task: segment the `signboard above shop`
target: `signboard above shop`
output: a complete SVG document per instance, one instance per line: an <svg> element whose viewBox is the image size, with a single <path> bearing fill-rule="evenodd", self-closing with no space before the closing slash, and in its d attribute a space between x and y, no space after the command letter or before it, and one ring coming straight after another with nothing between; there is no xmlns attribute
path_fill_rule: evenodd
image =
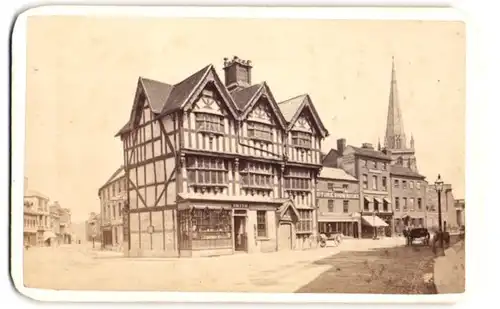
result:
<svg viewBox="0 0 500 309"><path fill-rule="evenodd" d="M343 193L328 191L318 191L317 193L317 197L319 198L323 198L342 199L359 199L359 194L357 193Z"/></svg>
<svg viewBox="0 0 500 309"><path fill-rule="evenodd" d="M239 209L245 209L249 208L249 205L247 204L238 203L240 204L235 204L231 205L234 207L232 208Z"/></svg>

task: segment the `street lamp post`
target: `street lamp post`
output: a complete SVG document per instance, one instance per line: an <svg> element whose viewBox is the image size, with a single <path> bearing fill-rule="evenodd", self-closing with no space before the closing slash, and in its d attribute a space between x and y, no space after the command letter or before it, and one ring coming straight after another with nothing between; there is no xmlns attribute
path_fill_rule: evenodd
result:
<svg viewBox="0 0 500 309"><path fill-rule="evenodd" d="M435 182L435 188L437 192L438 196L438 224L440 239L440 245L441 249L444 249L444 242L443 238L444 238L442 226L442 220L441 199L441 193L443 190L443 184L444 184L441 178L440 174L439 174L437 179Z"/></svg>
<svg viewBox="0 0 500 309"><path fill-rule="evenodd" d="M375 241L378 237L377 228L375 220L375 218L378 213L378 209L374 209L372 216L373 216L373 225L374 233L373 238Z"/></svg>

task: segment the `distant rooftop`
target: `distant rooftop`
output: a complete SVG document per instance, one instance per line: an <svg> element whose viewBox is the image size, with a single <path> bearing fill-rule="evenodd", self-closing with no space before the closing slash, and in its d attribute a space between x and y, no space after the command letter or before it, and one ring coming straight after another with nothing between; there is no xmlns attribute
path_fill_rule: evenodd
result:
<svg viewBox="0 0 500 309"><path fill-rule="evenodd" d="M354 177L348 174L343 170L338 168L327 167L323 167L320 173L319 178L330 179L340 180L351 181L356 181L358 180Z"/></svg>

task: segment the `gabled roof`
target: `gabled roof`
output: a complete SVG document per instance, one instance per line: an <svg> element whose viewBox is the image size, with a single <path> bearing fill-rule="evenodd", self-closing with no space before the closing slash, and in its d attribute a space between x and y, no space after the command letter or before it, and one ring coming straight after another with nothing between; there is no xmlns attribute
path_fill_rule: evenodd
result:
<svg viewBox="0 0 500 309"><path fill-rule="evenodd" d="M261 84L256 84L249 87L244 88L240 90L232 92L231 94L236 105L239 110L242 111L244 110L247 104L255 95L260 88L261 88Z"/></svg>
<svg viewBox="0 0 500 309"><path fill-rule="evenodd" d="M356 155L358 155L366 157L375 158L384 160L391 161L391 158L387 155L382 152L373 149L367 148L362 148L349 145L348 147L351 147L354 151Z"/></svg>
<svg viewBox="0 0 500 309"><path fill-rule="evenodd" d="M394 175L411 177L418 178L424 178L426 177L416 172L411 170L410 168L398 165L392 165L390 168L390 173Z"/></svg>
<svg viewBox="0 0 500 309"><path fill-rule="evenodd" d="M338 168L327 167L323 167L320 173L319 178L329 179L340 180L348 181L352 181L356 182L357 180L356 178L348 174L343 170Z"/></svg>
<svg viewBox="0 0 500 309"><path fill-rule="evenodd" d="M150 79L140 77L139 79L142 84L146 97L150 105L152 111L157 114L161 112L164 106L167 101L174 86L165 83Z"/></svg>
<svg viewBox="0 0 500 309"><path fill-rule="evenodd" d="M322 136L324 137L328 136L328 132L322 122L315 108L309 95L308 94L304 94L284 101L278 104L284 117L288 123L288 129L292 128L295 122L305 108L309 109L314 120Z"/></svg>
<svg viewBox="0 0 500 309"><path fill-rule="evenodd" d="M241 109L242 113L240 119L244 120L252 110L255 105L258 101L258 100L262 95L266 95L271 108L273 111L280 125L283 129L287 129L287 124L285 119L282 114L280 109L269 87L266 82L261 82L263 83L257 85L259 86L257 89L249 99L248 102L243 105L243 109ZM248 88L254 88L253 87Z"/></svg>
<svg viewBox="0 0 500 309"><path fill-rule="evenodd" d="M176 111L184 107L189 100L198 89L206 80L207 76L212 75L214 79L214 82L222 97L226 102L230 111L236 119L237 115L236 110L236 105L231 96L219 78L212 64L210 64L201 69L177 84L173 85L141 77L139 79L136 94L129 121L124 126L115 136L118 136L130 130L133 126L135 112L138 108L137 104L139 97L139 93L143 91L150 105L153 112L159 117Z"/></svg>
<svg viewBox="0 0 500 309"><path fill-rule="evenodd" d="M122 164L112 175L99 189L98 192L99 192L106 186L119 178L120 178L125 176L124 171L124 167Z"/></svg>
<svg viewBox="0 0 500 309"><path fill-rule="evenodd" d="M179 83L174 85L166 102L164 105L160 115L164 115L175 110L180 109L190 96L195 88L199 85L206 76L212 67L212 65L209 65L193 74Z"/></svg>

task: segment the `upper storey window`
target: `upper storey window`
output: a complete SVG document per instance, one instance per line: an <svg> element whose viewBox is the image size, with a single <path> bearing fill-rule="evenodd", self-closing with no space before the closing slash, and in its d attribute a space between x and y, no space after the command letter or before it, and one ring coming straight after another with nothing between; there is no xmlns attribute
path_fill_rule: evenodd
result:
<svg viewBox="0 0 500 309"><path fill-rule="evenodd" d="M310 149L312 144L312 135L309 133L298 131L292 131L292 145L298 147L303 148Z"/></svg>
<svg viewBox="0 0 500 309"><path fill-rule="evenodd" d="M192 157L188 157L187 160L188 180L191 185L207 186L216 185L227 185L227 161L217 158Z"/></svg>
<svg viewBox="0 0 500 309"><path fill-rule="evenodd" d="M290 168L284 177L285 177L285 184L286 190L297 191L307 191L311 190L311 178L310 171L301 169Z"/></svg>
<svg viewBox="0 0 500 309"><path fill-rule="evenodd" d="M196 127L198 131L210 133L221 134L224 132L224 126L223 117L219 115L204 113L196 113Z"/></svg>
<svg viewBox="0 0 500 309"><path fill-rule="evenodd" d="M272 189L273 169L271 165L266 163L257 163L249 162L245 164L244 170L239 171L242 177L242 186L246 188L265 189Z"/></svg>
<svg viewBox="0 0 500 309"><path fill-rule="evenodd" d="M255 122L248 122L248 137L254 139L261 141L270 142L272 142L272 127L269 125L261 123Z"/></svg>

